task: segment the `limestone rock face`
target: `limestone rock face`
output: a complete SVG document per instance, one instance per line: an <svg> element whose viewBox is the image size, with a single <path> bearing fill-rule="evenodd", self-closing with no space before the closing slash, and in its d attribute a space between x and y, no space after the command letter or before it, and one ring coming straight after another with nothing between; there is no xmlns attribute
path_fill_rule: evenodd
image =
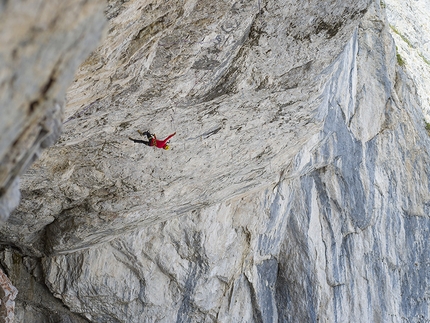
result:
<svg viewBox="0 0 430 323"><path fill-rule="evenodd" d="M29 171L26 178L45 194L44 202L38 205L34 189L23 189L23 207L14 220L30 217L37 213L44 227L51 222L42 233L48 237L45 246L49 252L64 253L114 239L118 235L141 226L179 216L276 183L293 156L321 127L318 110L323 101L322 94L331 76L327 68L350 40L367 6L365 1L356 3L353 10L345 3L333 1L330 6L316 3L306 8L298 8L294 2L242 3L220 2L168 3L130 1L122 3L111 3L106 13L110 19L109 33L105 42L81 67L68 94L69 101L63 135L58 144ZM160 137L176 132L170 153L130 142L129 137L139 138L138 130L149 129ZM30 241L40 240L41 226L25 226L26 236L16 236L26 244ZM55 155L55 165L50 162Z"/></svg>
<svg viewBox="0 0 430 323"><path fill-rule="evenodd" d="M63 320L101 322L422 322L428 319L429 270L429 138L423 125L423 115L413 82L397 62L395 45L380 1L218 1L129 1L109 1L105 11L110 27L104 43L80 66L75 80L68 91L63 134L56 145L45 152L22 179L22 203L1 230L1 241L21 251L5 250L0 256L1 263L11 273L26 272L80 317L64 312ZM160 138L176 131L169 151L134 143L128 137L140 139L137 130L151 130ZM56 311L55 301L46 310Z"/></svg>
<svg viewBox="0 0 430 323"><path fill-rule="evenodd" d="M11 248L6 248L0 252L0 257L1 265L8 274L8 277L18 291L18 296L15 292L15 309L14 322L25 322L44 323L48 322L71 323L84 323L88 321L76 314L69 311L60 300L56 299L46 287L44 282L42 266L38 260L28 256L24 256Z"/></svg>
<svg viewBox="0 0 430 323"><path fill-rule="evenodd" d="M427 122L430 122L430 100L428 94L430 90L430 23L428 19L430 4L427 0L400 1L394 0L388 0L384 2L385 5L391 33L396 43L399 60L403 61L403 67L411 77L415 85L419 100L420 105L422 108Z"/></svg>
<svg viewBox="0 0 430 323"><path fill-rule="evenodd" d="M44 149L56 142L61 130L62 112L66 90L72 80L77 67L96 46L99 40L104 26L103 1L87 1L75 0L66 2L35 0L30 1L14 0L0 3L0 128L1 137L0 144L0 220L5 220L19 203L18 176L25 171Z"/></svg>

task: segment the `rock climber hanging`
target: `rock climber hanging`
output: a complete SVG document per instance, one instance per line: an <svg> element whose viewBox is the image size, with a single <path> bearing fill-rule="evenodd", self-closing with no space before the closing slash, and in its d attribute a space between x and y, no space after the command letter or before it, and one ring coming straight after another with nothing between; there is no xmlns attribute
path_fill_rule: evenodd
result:
<svg viewBox="0 0 430 323"><path fill-rule="evenodd" d="M142 143L149 146L154 146L158 148L162 148L166 150L170 148L168 144L169 139L174 136L176 132L168 136L167 138L163 140L159 140L157 139L155 134L150 134L150 132L148 131L143 132L139 130L138 129L138 133L148 138L148 141L140 140L129 137L129 139L136 143Z"/></svg>

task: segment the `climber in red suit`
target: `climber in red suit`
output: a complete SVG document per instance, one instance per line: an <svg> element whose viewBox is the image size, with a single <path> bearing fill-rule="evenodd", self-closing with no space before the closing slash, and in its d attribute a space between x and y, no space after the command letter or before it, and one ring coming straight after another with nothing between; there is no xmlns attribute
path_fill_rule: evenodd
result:
<svg viewBox="0 0 430 323"><path fill-rule="evenodd" d="M157 139L155 134L150 134L149 131L141 132L139 129L139 134L147 136L148 140L148 141L134 139L130 137L128 138L131 140L136 143L142 143L149 146L155 146L158 148L162 148L166 150L170 149L168 143L167 145L168 140L176 134L176 132L168 136L167 138L163 140L159 140Z"/></svg>

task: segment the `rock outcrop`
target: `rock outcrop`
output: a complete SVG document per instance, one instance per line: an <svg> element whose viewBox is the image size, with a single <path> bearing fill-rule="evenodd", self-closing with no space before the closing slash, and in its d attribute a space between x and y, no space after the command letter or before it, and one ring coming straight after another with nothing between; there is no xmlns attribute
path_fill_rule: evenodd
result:
<svg viewBox="0 0 430 323"><path fill-rule="evenodd" d="M427 122L430 122L430 102L428 94L430 90L430 25L428 19L429 4L426 0L405 1L389 0L382 3L386 10L387 16L390 27L391 33L396 42L398 59L407 73L413 80L418 96L420 106L424 113Z"/></svg>
<svg viewBox="0 0 430 323"><path fill-rule="evenodd" d="M67 306L59 320L106 322L422 322L428 320L429 242L429 137L425 129L415 85L398 63L396 49L382 3L364 0L295 2L291 1L132 1L110 1L105 11L110 29L102 45L80 66L75 80L68 91L63 134L56 145L46 151L22 178L22 203L1 230L0 241L14 247L3 250L0 258L11 279L23 273L38 286L18 298L31 299L30 291L54 295ZM128 137L139 138L138 129L154 132L160 137L176 132L170 152L134 143ZM44 314L57 312L59 300L49 299ZM27 310L20 306L20 316Z"/></svg>
<svg viewBox="0 0 430 323"><path fill-rule="evenodd" d="M18 178L40 154L43 149L52 145L60 135L62 120L62 112L66 90L70 84L77 68L97 45L104 27L103 1L84 1L76 0L64 2L35 0L29 1L16 0L18 1L1 1L0 6L0 109L1 113L0 124L0 220L6 220L10 213L19 203L19 189Z"/></svg>
<svg viewBox="0 0 430 323"><path fill-rule="evenodd" d="M14 301L17 295L17 289L13 286L11 282L4 272L0 268L0 323L13 323L14 319L15 302Z"/></svg>
<svg viewBox="0 0 430 323"><path fill-rule="evenodd" d="M20 200L19 177L38 157L44 149L55 143L61 131L66 90L72 81L77 68L97 45L106 24L106 19L103 13L104 1L43 1L37 0L27 1L0 1L0 191L0 222L7 219ZM17 301L18 315L15 316L15 322L46 322L59 316L49 310L44 313L39 299L39 305L34 308L31 299L37 294L31 279L25 280L22 275L16 275L9 270L8 275L21 290ZM3 289L1 304L1 319L5 322L13 322L13 300L17 294L12 284L8 288L7 277L0 269ZM11 268L6 258L2 257L3 268ZM45 292L43 300L48 301L48 296L53 297L49 292ZM8 238L4 238L1 243L9 244ZM2 227L2 235L9 235ZM37 219L32 219L32 223L37 223ZM62 303L57 301L62 309Z"/></svg>

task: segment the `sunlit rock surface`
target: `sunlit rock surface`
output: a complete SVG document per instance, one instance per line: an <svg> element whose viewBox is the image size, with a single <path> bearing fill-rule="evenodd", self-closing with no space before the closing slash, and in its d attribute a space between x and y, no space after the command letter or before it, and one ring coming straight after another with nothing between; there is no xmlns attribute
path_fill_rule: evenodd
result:
<svg viewBox="0 0 430 323"><path fill-rule="evenodd" d="M14 246L1 254L2 263L11 273L25 271L84 320L97 322L423 322L429 318L429 163L428 148L430 140L424 128L423 115L414 83L397 61L395 45L380 2L362 1L295 2L291 1L218 2L204 1L130 1L109 1L106 12L109 22L106 40L79 69L75 81L68 91L63 134L56 145L44 153L22 179L23 202L2 229L1 242ZM177 131L171 142L172 150L166 151L131 142L128 137L139 138L138 130L152 130L159 138ZM79 319L63 311L73 323Z"/></svg>
<svg viewBox="0 0 430 323"><path fill-rule="evenodd" d="M47 228L47 252L65 253L101 242L106 242L136 227L179 216L276 183L293 157L309 139L320 131L323 117L319 111L328 98L324 94L335 73L340 73L338 66L355 59L353 55L333 66L336 57L346 50L353 51L360 17L364 14L367 4L359 2L351 12L350 5L333 2L331 6L315 4L304 10L289 2L283 3L281 11L276 3L262 3L258 12L258 3L194 3L160 4L143 4L139 1L130 1L107 11L110 22L110 32L105 42L79 70L78 77L68 92L70 107L66 110L65 131L58 144L37 162L26 178L33 188L22 191L26 198L15 220L38 214L42 221L52 222ZM149 129L162 137L177 131L172 140L172 151L153 149L131 142L128 137L139 138L138 129ZM40 227L25 227L27 234L18 236L17 240L39 240ZM375 129L359 128L358 121L353 121L354 130L365 136L371 136ZM45 193L43 203L33 197L36 189ZM205 60L219 61L216 65L198 65ZM231 30L224 26L230 21L236 21ZM344 72L344 80L348 85L349 72ZM340 94L339 103L350 99ZM159 24L166 19L166 26L150 27ZM179 25L172 30L166 29L170 24ZM127 58L132 48L135 52L131 58ZM180 12L182 18L172 22Z"/></svg>
<svg viewBox="0 0 430 323"><path fill-rule="evenodd" d="M419 100L420 105L423 110L427 122L430 122L430 101L428 93L430 93L430 25L429 19L430 3L428 0L410 0L404 1L392 0L384 1L391 33L395 40L400 61L404 64L403 67L411 77L415 85Z"/></svg>
<svg viewBox="0 0 430 323"><path fill-rule="evenodd" d="M45 149L54 143L60 135L66 91L72 81L77 68L97 45L107 20L103 14L104 1L86 1L74 0L68 1L14 0L12 1L0 1L0 211L2 250L7 246L15 247L7 235L11 234L26 235L18 228L14 234L2 225L20 201L19 184L19 177ZM38 292L34 278L18 264L23 262L16 253L16 262L1 252L1 267L7 275L3 275L0 309L0 322L70 322L66 320L60 321L60 317L75 317L74 323L81 318L65 309L62 303L54 298L42 281L41 288L44 292L43 296ZM28 220L30 225L43 226L36 217ZM16 295L15 286L20 290L15 302L16 313L14 317L13 308L13 300ZM11 288L7 287L7 276L12 282ZM56 314L52 310L52 304L56 304ZM61 311L68 313L60 316Z"/></svg>
<svg viewBox="0 0 430 323"><path fill-rule="evenodd" d="M0 2L0 149L0 220L7 220L11 211L19 204L19 193L18 176L27 169L40 154L43 149L53 144L61 132L62 114L66 90L73 78L76 69L96 46L106 21L103 15L103 1L53 1L33 0L29 1L15 0Z"/></svg>

